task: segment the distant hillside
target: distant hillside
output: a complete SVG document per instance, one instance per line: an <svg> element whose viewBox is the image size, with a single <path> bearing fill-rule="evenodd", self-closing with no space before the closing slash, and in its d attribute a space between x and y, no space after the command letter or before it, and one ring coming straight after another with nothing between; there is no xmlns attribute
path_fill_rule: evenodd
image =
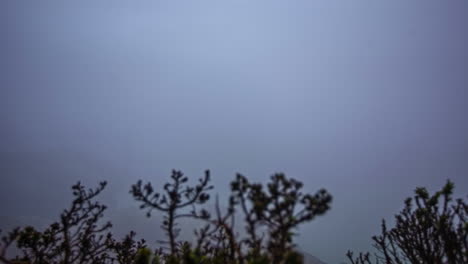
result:
<svg viewBox="0 0 468 264"><path fill-rule="evenodd" d="M304 257L304 264L327 264L316 257L312 255L301 251Z"/></svg>

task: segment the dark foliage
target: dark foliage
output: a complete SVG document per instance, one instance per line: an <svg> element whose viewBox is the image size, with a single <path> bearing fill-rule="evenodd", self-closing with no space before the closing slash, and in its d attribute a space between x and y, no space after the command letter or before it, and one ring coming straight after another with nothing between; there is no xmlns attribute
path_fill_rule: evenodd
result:
<svg viewBox="0 0 468 264"><path fill-rule="evenodd" d="M208 185L210 178L210 173L206 170L204 179L199 179L199 183L193 187L184 185L189 180L181 171L172 170L171 182L164 185L164 193L155 192L151 183L143 185L141 181L138 181L137 184L133 185L130 192L137 201L141 202L140 209L148 208L147 214L148 218L151 214L151 211L155 209L164 213L164 220L161 228L166 231L169 241L170 251L172 255L176 254L176 239L180 231L177 227L177 219L185 217L194 217L199 216L195 210L195 205L205 203L209 198L207 191L213 188ZM179 213L181 208L194 207L190 213ZM202 210L200 215L208 219L206 211Z"/></svg>
<svg viewBox="0 0 468 264"><path fill-rule="evenodd" d="M137 240L135 232L131 232L120 241L113 238L110 232L111 223L100 223L106 207L95 200L107 185L104 181L95 189L86 189L79 183L72 187L73 199L70 207L62 212L60 220L52 224L43 231L39 231L32 227L17 228L4 235L0 243L0 263L39 263L69 263L168 264L303 264L303 256L296 251L293 239L298 227L329 211L332 199L331 195L323 189L314 194L303 193L302 183L283 174L274 174L267 185L249 182L247 178L239 174L231 183L231 191L227 210L221 210L217 197L215 203L215 212L210 214L199 206L209 201L209 172L193 186L187 186L188 178L178 171L172 171L170 183L163 185L163 192L155 192L151 183L143 185L140 180L129 191L150 217L152 210L161 211L164 215L162 226L168 238L162 245L169 244L169 252L164 246L152 251L144 240ZM378 253L371 257L369 253L354 255L348 251L348 257L352 264L387 263L391 264L416 263L455 264L468 263L467 221L468 207L463 199L452 200L453 184L449 181L440 192L430 195L425 188L417 188L414 197L406 199L404 208L395 218L395 227L388 229L385 220L382 224L382 234L373 238ZM199 220L202 225L195 231L196 243L176 240L180 231L177 225L177 219L188 217ZM235 229L236 212L244 219L245 235L241 236ZM16 246L22 254L14 259L8 259L6 252L10 246Z"/></svg>
<svg viewBox="0 0 468 264"><path fill-rule="evenodd" d="M268 255L271 263L283 263L288 252L292 252L294 247L292 240L295 230L301 224L310 221L329 210L332 199L331 195L322 189L314 195L301 193L302 183L294 179L289 179L283 174L274 174L265 189L262 184L256 183L251 183L243 176L238 174L235 180L231 183L232 195L230 201L232 211L238 207L242 210L246 224L246 231L249 237L242 241L247 244L250 250L249 258L256 258L264 254ZM264 234L259 234L259 230L265 230L268 236L265 244L264 242Z"/></svg>
<svg viewBox="0 0 468 264"><path fill-rule="evenodd" d="M431 196L425 188L416 188L414 197L405 199L405 208L395 216L395 227L388 229L385 220L382 221L382 231L381 235L373 237L374 245L378 252L375 256L375 263L400 264L406 263L463 264L468 263L468 225L467 221L468 211L468 204L462 199L452 200L454 185L449 180L442 189ZM370 255L361 253L358 257L354 257L351 251L347 255L352 264L368 264L372 263Z"/></svg>
<svg viewBox="0 0 468 264"><path fill-rule="evenodd" d="M137 256L141 255L141 250L146 248L146 242L143 238L139 241L136 241L135 238L136 233L132 231L120 242L114 240L109 244L109 248L113 253L113 259L119 264L130 264L134 263L134 260L138 259Z"/></svg>
<svg viewBox="0 0 468 264"><path fill-rule="evenodd" d="M2 237L0 244L0 262L7 263L12 263L12 262L8 260L6 256L7 250L17 239L20 233L20 228L16 228L10 232L6 235ZM1 234L1 229L0 232Z"/></svg>
<svg viewBox="0 0 468 264"><path fill-rule="evenodd" d="M7 246L14 240L17 242L17 246L22 252L21 261L32 263L104 263L108 257L107 247L111 241L111 233L107 231L112 227L110 223L99 224L99 221L107 207L93 200L105 187L107 183L103 182L95 189L86 190L79 182L72 187L74 198L70 207L64 210L60 216L60 220L52 224L42 232L30 226L16 230L4 241ZM4 262L11 263L7 261L3 260Z"/></svg>
<svg viewBox="0 0 468 264"><path fill-rule="evenodd" d="M286 178L284 174L276 174L271 177L271 181L265 189L262 184L249 182L244 176L238 175L231 185L231 194L227 211L222 213L216 198L216 215L212 216L205 210L197 210L196 205L205 203L209 198L207 191L213 187L208 185L209 179L209 172L207 171L204 178L199 180L199 184L193 187L184 186L188 179L180 171L173 171L171 178L171 183L164 185L164 193L155 192L151 182L143 185L141 181L132 186L131 193L137 201L141 202L141 208L146 210L149 217L152 210L158 210L164 212L164 220L162 226L168 236L170 248L170 255L164 255L161 259L166 263L192 263L285 263L286 259L299 261L299 255L293 251L294 247L292 240L295 230L300 224L313 220L316 216L324 214L329 208L331 197L325 190L321 190L315 195L301 193L302 184L296 180ZM178 230L176 220L183 217L189 217L201 220L206 225L195 231L197 241L194 247L188 242L177 241ZM245 218L248 237L240 238L234 229L235 212L240 209ZM186 206L193 209L188 213L180 213Z"/></svg>

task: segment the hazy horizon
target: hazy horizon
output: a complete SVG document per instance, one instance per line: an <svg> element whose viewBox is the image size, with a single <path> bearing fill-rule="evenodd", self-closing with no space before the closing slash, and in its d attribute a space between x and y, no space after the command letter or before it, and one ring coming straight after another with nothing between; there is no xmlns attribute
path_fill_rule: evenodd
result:
<svg viewBox="0 0 468 264"><path fill-rule="evenodd" d="M212 170L214 192L224 198L230 182L238 171L254 181L265 182L274 172L282 172L303 182L305 191L312 192L325 187L333 196L332 210L302 227L296 241L302 249L330 264L343 262L347 250L370 250L371 236L378 233L381 218L389 219L401 209L404 200L420 185L436 191L449 179L455 181L456 197L466 197L468 190L468 8L468 1L400 0L379 2L367 0L351 1L198 1L16 1L0 2L0 123L0 209L0 226L29 219L39 225L44 218L55 218L70 199L69 187L80 179L89 187L101 180L109 180L109 185L102 198L114 213L136 205L128 193L131 184L140 179L161 183L168 178L172 169L180 169L194 180L202 176L205 169ZM122 227L131 220L133 212L117 220ZM159 232L159 223L154 221L154 233ZM135 226L147 220L135 220ZM142 211L136 218L145 218Z"/></svg>

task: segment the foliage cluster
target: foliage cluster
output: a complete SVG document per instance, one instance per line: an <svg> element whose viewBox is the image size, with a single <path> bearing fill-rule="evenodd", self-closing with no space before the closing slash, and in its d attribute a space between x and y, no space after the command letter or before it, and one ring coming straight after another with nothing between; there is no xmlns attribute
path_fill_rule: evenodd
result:
<svg viewBox="0 0 468 264"><path fill-rule="evenodd" d="M311 195L302 191L303 183L279 173L274 174L267 185L250 182L245 176L238 174L230 185L230 192L226 210L222 210L216 196L214 213L202 208L210 199L210 175L209 171L193 185L189 185L188 178L182 172L173 170L168 183L164 184L160 191L156 191L152 184L139 181L131 187L130 193L149 218L154 210L163 214L162 228L168 238L159 242L160 246L155 248L147 244L145 240L137 240L133 230L121 240L112 237L110 222L101 223L106 206L96 201L96 197L104 190L106 183L102 182L94 189L87 189L79 183L72 186L73 198L71 205L61 213L59 220L41 232L30 226L14 229L3 237L0 243L0 263L14 264L29 263L55 263L66 264L70 263L167 264L303 264L303 257L296 249L293 239L298 227L326 213L330 208L332 197L324 188ZM356 256L349 250L347 256L351 264L363 264L380 263L395 264L414 263L457 264L468 263L468 205L464 199L452 199L454 186L449 180L441 190L432 195L424 188L417 188L414 197L406 199L404 209L395 216L395 226L389 229L383 219L381 234L373 237L377 254L361 253ZM184 218L196 219L201 225L194 232L196 238L193 242L179 240L180 220ZM7 259L6 250L13 245L21 251L20 255L13 259ZM235 219L243 218L243 236L235 227Z"/></svg>
<svg viewBox="0 0 468 264"><path fill-rule="evenodd" d="M372 238L377 252L373 257L368 253L361 253L355 258L350 250L347 255L352 264L368 264L375 263L398 264L410 263L459 264L468 263L468 204L462 199L452 200L454 185L449 180L442 189L431 196L426 188L416 188L414 198L406 198L404 208L399 214L395 215L395 227L388 229L386 221L382 219L381 234Z"/></svg>
<svg viewBox="0 0 468 264"><path fill-rule="evenodd" d="M250 183L246 177L238 174L231 184L231 193L229 197L227 210L223 213L216 198L216 209L213 214L200 207L210 199L209 191L213 188L210 184L210 175L209 171L193 186L188 185L188 178L182 172L174 170L168 183L164 184L161 192L155 191L152 184L139 181L131 187L130 193L149 217L154 209L164 214L161 228L166 232L167 240L159 241L161 246L153 250L144 240L136 241L134 232L130 232L124 239L118 240L113 237L110 231L111 223L100 223L106 207L95 200L107 184L103 182L95 189L87 189L79 183L72 187L74 198L70 207L60 215L60 220L52 224L43 231L38 231L34 227L16 228L4 237L0 246L0 263L95 263L99 264L110 263L128 264L132 263L173 264L263 264L302 263L302 255L295 251L293 240L294 233L301 224L308 222L328 211L332 200L331 195L323 189L314 194L306 194L302 192L303 183L279 173L272 176L270 182L265 186L259 183ZM201 223L201 228L195 230L196 242L178 241L180 230L178 225L181 218L195 219ZM234 226L237 211L245 220L246 236L241 236ZM13 259L6 259L6 249L13 244L21 251L21 255Z"/></svg>

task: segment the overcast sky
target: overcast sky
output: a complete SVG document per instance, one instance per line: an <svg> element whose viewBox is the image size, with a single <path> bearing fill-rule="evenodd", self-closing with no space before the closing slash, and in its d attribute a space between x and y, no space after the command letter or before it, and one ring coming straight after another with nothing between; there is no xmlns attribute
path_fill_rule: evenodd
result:
<svg viewBox="0 0 468 264"><path fill-rule="evenodd" d="M283 172L304 182L306 191L313 192L323 187L334 195L332 210L324 216L304 226L296 240L303 249L331 264L342 261L347 250L366 250L370 248L372 235L378 233L381 218L389 218L400 210L404 199L419 185L435 190L451 179L455 182L458 196L468 195L468 0L316 1L237 0L233 1L32 1L6 0L0 2L0 202L2 220L33 222L56 217L69 200L69 186L80 179L91 186L103 178L111 182L103 198L110 203L110 211L135 205L128 193L130 185L140 178L162 184L173 168L182 170L190 177L201 177L205 169L211 169L216 192L225 194L230 181L238 171L255 181L266 181L273 172ZM143 212L133 217L143 218Z"/></svg>

